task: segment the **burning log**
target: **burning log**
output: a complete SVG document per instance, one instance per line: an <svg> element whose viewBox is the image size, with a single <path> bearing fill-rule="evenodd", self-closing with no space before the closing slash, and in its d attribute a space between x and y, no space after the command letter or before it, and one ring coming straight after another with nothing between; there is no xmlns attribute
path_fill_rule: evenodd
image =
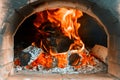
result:
<svg viewBox="0 0 120 80"><path fill-rule="evenodd" d="M21 66L25 66L29 64L35 60L35 58L36 60L39 55L41 51L42 53L42 50L41 49L34 46L30 46L26 48L19 53L19 55L15 60L15 64L18 65L19 64Z"/></svg>
<svg viewBox="0 0 120 80"><path fill-rule="evenodd" d="M101 61L107 64L107 60L108 50L107 48L101 45L95 45L92 49L90 53L92 55L99 59Z"/></svg>
<svg viewBox="0 0 120 80"><path fill-rule="evenodd" d="M75 66L79 65L81 57L81 56L78 55L78 53L73 53L75 54L71 54L69 57L69 65L74 66Z"/></svg>
<svg viewBox="0 0 120 80"><path fill-rule="evenodd" d="M71 51L71 57L74 57L75 58L77 56L77 59L72 59L70 60L72 64L77 64L72 66L73 66L76 70L84 66L91 65L91 66L95 66L96 65L96 62L94 56L91 55L86 50L83 50L82 52L79 52L79 50L73 50ZM74 54L74 52L78 52ZM74 54L74 56L72 56ZM80 57L78 58L78 56ZM73 53L72 52L73 52ZM73 62L72 62L73 61Z"/></svg>

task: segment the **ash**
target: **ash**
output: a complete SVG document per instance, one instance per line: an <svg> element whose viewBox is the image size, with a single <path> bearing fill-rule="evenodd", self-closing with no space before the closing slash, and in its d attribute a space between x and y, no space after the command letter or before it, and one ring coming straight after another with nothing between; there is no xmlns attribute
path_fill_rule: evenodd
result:
<svg viewBox="0 0 120 80"><path fill-rule="evenodd" d="M37 56L38 57L40 52L42 52L42 49L34 46L30 46L28 47L22 51L31 55L30 59L28 63L29 64L35 60L36 58L37 60Z"/></svg>
<svg viewBox="0 0 120 80"><path fill-rule="evenodd" d="M58 67L50 69L51 70L43 70L43 69L39 72L44 73L55 73L59 74L57 73L62 74L77 74L81 73L85 74L89 74L93 73L102 72L106 71L107 69L105 65L102 65L104 64L100 62L100 63L95 66L87 65L88 66L83 66L77 70L76 69L75 70L73 66L69 66L69 65L63 69L62 68L58 68ZM40 67L40 69L41 69L41 68Z"/></svg>
<svg viewBox="0 0 120 80"><path fill-rule="evenodd" d="M87 74L96 73L103 72L107 71L107 66L103 63L98 61L98 64L94 66L89 65L85 66L83 66L80 68L76 70L76 68L75 70L73 66L69 66L68 64L68 66L64 68L60 68L56 67L48 70L44 69L40 64L38 67L39 68L34 68L30 70L26 69L25 67L17 66L15 69L16 72L22 72L20 71L30 72L28 71L33 72L44 73L42 74L46 73L50 73L63 74L80 74L78 73Z"/></svg>
<svg viewBox="0 0 120 80"><path fill-rule="evenodd" d="M50 73L63 74L76 74L81 73L85 74L94 73L103 72L107 71L107 65L95 58L96 65L93 66L89 65L85 66L81 66L81 68L76 69L72 66L68 65L64 68L54 67L50 69L45 69L42 65L38 65L38 66L31 69L27 69L25 66L21 66L15 65L15 71L18 72L25 72L23 71L27 72L31 71L29 72L33 72L44 73L42 74L46 73ZM29 47L23 50L23 52L27 52L32 55L31 56L29 63L28 61L28 65L29 64L35 60L38 56L38 55L42 50L42 49L35 47L29 46Z"/></svg>

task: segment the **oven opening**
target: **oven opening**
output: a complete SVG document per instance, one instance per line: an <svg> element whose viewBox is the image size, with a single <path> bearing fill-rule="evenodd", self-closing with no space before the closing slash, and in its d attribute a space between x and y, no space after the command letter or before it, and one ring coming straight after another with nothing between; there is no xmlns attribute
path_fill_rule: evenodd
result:
<svg viewBox="0 0 120 80"><path fill-rule="evenodd" d="M107 70L107 35L102 27L91 17L85 13L79 10L71 8L63 8L65 7L61 8L48 9L38 12L37 12L26 19L21 25L17 31L14 37L14 67L16 72L24 72L26 71L44 73L52 73L67 74L92 73L106 72Z"/></svg>

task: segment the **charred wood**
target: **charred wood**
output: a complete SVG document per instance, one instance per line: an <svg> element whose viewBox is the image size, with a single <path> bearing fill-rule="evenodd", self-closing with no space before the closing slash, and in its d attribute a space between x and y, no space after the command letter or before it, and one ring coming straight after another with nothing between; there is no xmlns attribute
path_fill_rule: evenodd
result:
<svg viewBox="0 0 120 80"><path fill-rule="evenodd" d="M73 53L75 54L71 54L69 57L69 65L73 66L77 66L80 62L81 57L77 54L79 53Z"/></svg>
<svg viewBox="0 0 120 80"><path fill-rule="evenodd" d="M31 58L31 54L21 51L20 55L19 56L21 66L25 66L28 65L28 61L29 62Z"/></svg>

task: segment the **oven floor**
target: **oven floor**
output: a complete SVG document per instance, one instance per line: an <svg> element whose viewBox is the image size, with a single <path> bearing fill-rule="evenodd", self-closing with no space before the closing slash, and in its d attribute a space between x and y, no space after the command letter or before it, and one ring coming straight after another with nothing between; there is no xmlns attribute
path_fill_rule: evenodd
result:
<svg viewBox="0 0 120 80"><path fill-rule="evenodd" d="M35 73L18 73L14 75L7 78L9 79L6 80L120 80L116 78L111 75L106 73L102 73L88 74L41 74L37 73L39 74Z"/></svg>

